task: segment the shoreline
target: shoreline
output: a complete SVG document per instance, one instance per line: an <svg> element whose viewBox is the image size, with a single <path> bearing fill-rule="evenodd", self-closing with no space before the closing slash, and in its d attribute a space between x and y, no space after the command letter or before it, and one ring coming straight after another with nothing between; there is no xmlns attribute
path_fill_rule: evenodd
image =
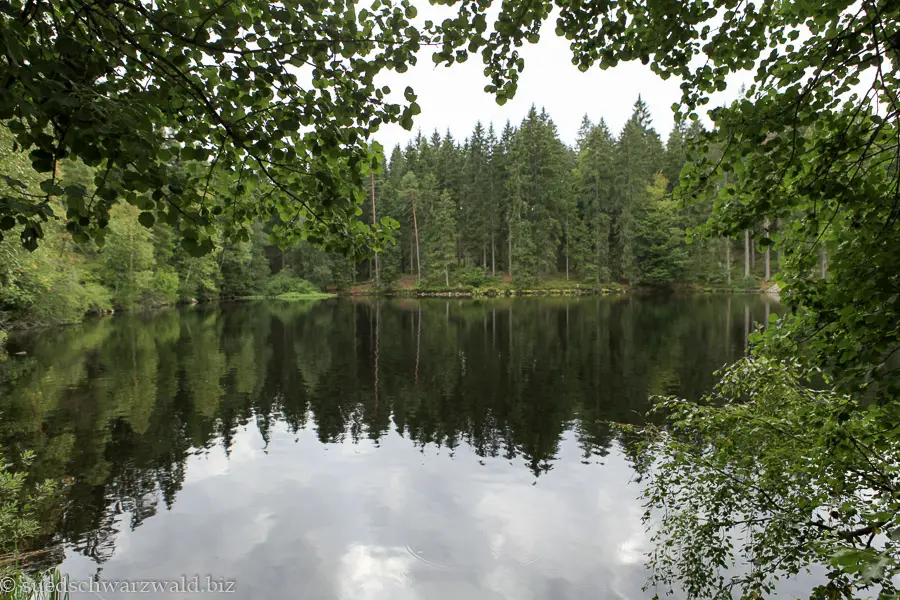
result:
<svg viewBox="0 0 900 600"><path fill-rule="evenodd" d="M780 290L776 285L749 289L732 287L685 285L668 287L639 286L634 288L619 284L609 284L596 287L557 287L516 289L511 287L488 287L484 288L470 287L417 289L413 288L387 289L376 289L372 287L360 287L334 292L325 292L318 294L283 294L279 296L254 295L223 298L213 301L187 302L134 309L114 309L109 311L88 313L79 321L54 323L34 324L11 322L0 328L0 352L9 334L82 324L89 318L101 318L127 314L150 313L193 306L261 301L277 301L286 302L343 298L461 298L565 297L607 296L614 297L632 296L641 297L659 297L701 295L754 295L765 294L780 298Z"/></svg>

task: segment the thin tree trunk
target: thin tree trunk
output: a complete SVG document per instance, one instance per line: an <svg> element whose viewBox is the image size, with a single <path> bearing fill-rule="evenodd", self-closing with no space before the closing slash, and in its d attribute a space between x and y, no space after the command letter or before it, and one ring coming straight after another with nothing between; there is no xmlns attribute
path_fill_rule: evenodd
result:
<svg viewBox="0 0 900 600"><path fill-rule="evenodd" d="M745 229L744 238L744 254L745 262L744 277L746 278L750 277L750 235L749 230Z"/></svg>
<svg viewBox="0 0 900 600"><path fill-rule="evenodd" d="M421 270L419 238L417 223L415 198L414 191L411 191L411 198L414 226L416 250L417 279L421 281Z"/></svg>
<svg viewBox="0 0 900 600"><path fill-rule="evenodd" d="M509 232L508 237L508 273L511 278L513 274L512 242L512 223L510 222Z"/></svg>
<svg viewBox="0 0 900 600"><path fill-rule="evenodd" d="M491 264L492 276L496 276L496 263L495 252L496 254L495 247L495 235L492 230L491 237Z"/></svg>
<svg viewBox="0 0 900 600"><path fill-rule="evenodd" d="M377 224L376 208L375 189L374 172L370 172L371 195L372 207L372 213L373 227ZM377 251L374 255L375 269L375 283L376 287L380 287L380 274L378 254Z"/></svg>
<svg viewBox="0 0 900 600"><path fill-rule="evenodd" d="M765 252L765 281L769 281L771 274L771 246L767 244ZM766 232L766 238L769 239L770 232L769 231L770 223L768 219L766 219L764 225Z"/></svg>
<svg viewBox="0 0 900 600"><path fill-rule="evenodd" d="M732 284L731 263L731 240L725 238L726 254L726 265L727 283L729 286Z"/></svg>

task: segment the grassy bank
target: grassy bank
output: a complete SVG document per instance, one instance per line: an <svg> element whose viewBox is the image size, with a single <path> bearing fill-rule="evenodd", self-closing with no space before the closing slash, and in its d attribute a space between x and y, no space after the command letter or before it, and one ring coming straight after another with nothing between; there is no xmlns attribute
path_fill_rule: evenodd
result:
<svg viewBox="0 0 900 600"><path fill-rule="evenodd" d="M618 283L586 283L582 281L550 278L534 281L517 281L507 277L487 278L486 281L474 283L458 283L448 286L441 283L418 282L412 277L403 278L389 285L376 286L372 281L356 284L344 293L348 295L363 296L435 297L473 297L619 295L627 294L646 295L690 294L722 294L763 293L769 291L773 284L752 278L729 285L706 283L671 283L629 285Z"/></svg>
<svg viewBox="0 0 900 600"><path fill-rule="evenodd" d="M256 295L240 296L235 299L240 301L249 300L276 300L289 301L312 300L324 299L336 297L338 294L321 292L309 293L288 292L271 296L265 295Z"/></svg>

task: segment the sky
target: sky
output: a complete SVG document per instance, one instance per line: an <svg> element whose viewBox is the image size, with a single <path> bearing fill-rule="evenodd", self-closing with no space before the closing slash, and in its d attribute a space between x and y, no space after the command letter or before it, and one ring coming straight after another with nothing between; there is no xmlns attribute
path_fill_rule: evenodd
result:
<svg viewBox="0 0 900 600"><path fill-rule="evenodd" d="M639 62L626 63L605 71L596 66L583 74L572 64L568 42L553 33L553 15L544 24L541 39L537 44L525 46L519 50L525 61L525 69L520 78L516 97L499 107L493 96L483 91L488 82L479 55L471 56L466 63L450 66L435 66L431 58L432 49L426 48L420 53L418 64L403 74L387 73L379 81L391 87L393 96L409 85L416 91L422 111L416 118L412 132L405 131L399 124L384 125L374 136L388 152L397 144L404 145L420 130L428 137L436 128L443 134L447 129L460 142L469 136L478 119L486 126L492 121L499 130L508 118L515 126L522 121L532 103L546 109L556 124L563 143L574 145L583 115L596 122L602 117L614 134L618 134L631 114L639 94L647 104L656 130L665 141L674 124L672 104L681 100L680 79L663 80ZM741 74L733 78L727 91L712 99L710 108L737 97L740 84L750 82L749 74ZM437 7L424 6L418 18L435 18Z"/></svg>

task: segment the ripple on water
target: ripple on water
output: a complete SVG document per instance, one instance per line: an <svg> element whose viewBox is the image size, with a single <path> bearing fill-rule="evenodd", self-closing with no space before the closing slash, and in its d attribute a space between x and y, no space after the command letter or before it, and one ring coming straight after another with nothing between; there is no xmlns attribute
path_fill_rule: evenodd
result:
<svg viewBox="0 0 900 600"><path fill-rule="evenodd" d="M440 558L437 556L432 556L433 553L423 549L414 549L411 545L407 544L404 548L408 554L416 560L428 566L440 569L450 569L450 565L445 560Z"/></svg>

